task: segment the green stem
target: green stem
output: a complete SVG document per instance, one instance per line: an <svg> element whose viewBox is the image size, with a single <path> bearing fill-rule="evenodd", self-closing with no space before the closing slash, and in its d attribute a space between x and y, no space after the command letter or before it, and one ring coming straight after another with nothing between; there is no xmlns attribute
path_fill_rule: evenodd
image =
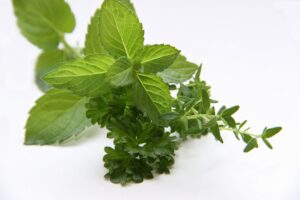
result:
<svg viewBox="0 0 300 200"><path fill-rule="evenodd" d="M73 56L77 57L75 58L79 58L81 57L80 53L76 51L73 47L71 47L65 39L64 35L60 35L60 40L63 45L65 50L70 54Z"/></svg>
<svg viewBox="0 0 300 200"><path fill-rule="evenodd" d="M243 134L251 136L255 138L261 138L261 135L258 135L250 133L246 131L242 131L237 129L226 127L220 127L220 130L228 131L235 132L239 134Z"/></svg>

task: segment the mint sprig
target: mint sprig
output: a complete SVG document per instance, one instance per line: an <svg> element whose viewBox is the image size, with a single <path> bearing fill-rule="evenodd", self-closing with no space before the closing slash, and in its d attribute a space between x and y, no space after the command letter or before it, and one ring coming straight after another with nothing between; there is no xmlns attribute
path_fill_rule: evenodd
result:
<svg viewBox="0 0 300 200"><path fill-rule="evenodd" d="M132 182L139 183L146 179L153 178L155 173L169 173L175 159L175 151L186 140L190 138L200 138L211 133L218 142L224 143L222 136L225 132L232 132L237 139L245 142L244 152L248 152L258 147L260 140L269 148L273 148L268 139L281 132L281 127L265 128L261 134L255 134L245 127L247 120L240 123L234 118L234 114L239 110L239 106L228 107L222 106L216 112L217 102L211 96L211 87L200 77L202 66L190 62L173 46L166 44L144 44L144 31L132 3L128 0L105 0L100 9L97 9L89 24L83 51L77 50L69 45L63 35L73 31L75 24L75 19L67 3L63 0L14 0L15 11L20 29L24 36L31 42L43 50L37 62L36 75L39 86L43 91L48 91L39 99L31 110L26 126L25 144L30 145L34 144L45 145L63 142L81 133L84 129L92 124L108 128L107 137L113 140L114 147L105 147L104 165L108 171L105 177L114 183L126 184Z"/></svg>

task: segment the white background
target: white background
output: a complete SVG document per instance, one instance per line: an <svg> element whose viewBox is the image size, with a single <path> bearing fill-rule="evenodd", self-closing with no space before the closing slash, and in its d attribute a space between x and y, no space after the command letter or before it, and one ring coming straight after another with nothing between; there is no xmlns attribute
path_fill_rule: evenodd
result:
<svg viewBox="0 0 300 200"><path fill-rule="evenodd" d="M240 104L241 108L237 116L240 120L248 119L254 131L260 131L266 126L280 125L284 127L284 131L270 140L275 150L269 150L263 144L248 155L243 153L244 144L236 140L231 133L222 133L225 140L223 145L215 141L213 136L186 142L177 153L175 165L170 175L163 175L141 184L135 184L124 187L105 181L103 177L106 171L102 164L103 148L111 143L105 136L106 131L96 128L88 129L86 139L62 147L54 146L23 146L24 127L28 111L41 94L35 86L33 80L33 66L39 51L21 36L15 24L11 2L7 0L0 0L0 149L0 200L71 200L128 199L132 200L143 199L160 199L249 200L300 200L300 158L299 107L300 97L299 93L300 79L300 1L244 0L133 0L140 19L144 24L146 43L169 43L180 49L191 61L204 64L203 76L212 87L213 97L228 105ZM83 45L84 37L89 19L101 2L97 0L68 0L77 18L77 27L74 33L68 37L69 43Z"/></svg>

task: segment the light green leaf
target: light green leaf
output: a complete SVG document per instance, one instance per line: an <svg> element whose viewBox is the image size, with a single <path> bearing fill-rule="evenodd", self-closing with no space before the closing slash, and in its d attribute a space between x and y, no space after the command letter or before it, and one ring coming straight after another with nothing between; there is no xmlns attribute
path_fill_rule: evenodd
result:
<svg viewBox="0 0 300 200"><path fill-rule="evenodd" d="M155 73L160 72L166 69L167 68L174 62L178 55L180 51L173 47L169 45L165 45L161 44L163 45L151 45L145 46L142 57L142 62L141 62L144 69L144 72L149 73Z"/></svg>
<svg viewBox="0 0 300 200"><path fill-rule="evenodd" d="M142 52L144 39L144 32L142 26L137 17L126 5L118 0L106 0L103 4L101 9L100 16L99 26L98 28L100 36L100 39L105 50L109 52L113 57L117 58L125 56L131 59L137 57Z"/></svg>
<svg viewBox="0 0 300 200"><path fill-rule="evenodd" d="M52 89L36 101L36 105L31 109L29 118L26 125L26 129L25 144L30 145L45 145L49 144L60 143L72 137L80 134L86 127L90 126L90 121L86 118L85 113L86 112L85 105L87 102L87 98L82 98L72 94L70 91L62 90Z"/></svg>
<svg viewBox="0 0 300 200"><path fill-rule="evenodd" d="M120 87L128 85L132 83L133 83L134 80L132 72L131 63L126 57L121 57L109 68L107 74L106 72L106 77L110 84L116 87Z"/></svg>
<svg viewBox="0 0 300 200"><path fill-rule="evenodd" d="M136 12L134 6L130 1L131 0L116 0L118 1L128 8L130 11L136 15Z"/></svg>
<svg viewBox="0 0 300 200"><path fill-rule="evenodd" d="M83 50L83 51L85 55L96 54L108 54L106 50L104 48L102 44L99 36L98 25L98 24L100 20L100 9L97 9L94 15L91 19L91 21L88 27L88 29L85 40L85 47Z"/></svg>
<svg viewBox="0 0 300 200"><path fill-rule="evenodd" d="M68 33L72 32L75 26L75 18L73 14L70 9L69 5L63 0L13 0L14 10L17 17L17 23L22 33L30 42L39 47L43 49L53 49L57 47L59 43L61 35L64 33Z"/></svg>
<svg viewBox="0 0 300 200"><path fill-rule="evenodd" d="M48 91L51 87L51 86L41 79L45 74L55 69L56 69L59 64L67 59L67 57L64 51L57 49L53 49L55 50L47 50L42 52L39 56L36 63L35 70L35 80L40 90L41 90L44 92Z"/></svg>
<svg viewBox="0 0 300 200"><path fill-rule="evenodd" d="M58 88L71 90L75 94L82 96L96 97L106 92L107 91L107 87L105 83L105 74L110 66L114 63L114 59L112 57L105 55L90 55L83 59L79 59L69 62L65 63L55 70L47 74L43 79L54 87Z"/></svg>
<svg viewBox="0 0 300 200"><path fill-rule="evenodd" d="M88 29L85 40L85 47L83 50L83 51L85 55L96 54L108 54L106 50L104 48L101 41L98 28L100 27L98 25L100 21L100 16L101 10L99 9L97 9L94 15L91 19L91 21L88 27ZM130 10L134 13L135 13L135 10L132 3L128 0L118 0L119 2L123 4Z"/></svg>
<svg viewBox="0 0 300 200"><path fill-rule="evenodd" d="M186 59L184 56L180 55L179 55L172 65L163 71L158 73L157 75L161 77L166 83L181 83L192 78L193 74L196 72L197 68L198 68L196 64L186 61Z"/></svg>
<svg viewBox="0 0 300 200"><path fill-rule="evenodd" d="M171 98L168 87L160 78L154 75L148 74L143 74L137 73L137 82L135 85L134 99L136 106L150 117L155 123L159 123L159 118L162 114L167 113L171 111Z"/></svg>

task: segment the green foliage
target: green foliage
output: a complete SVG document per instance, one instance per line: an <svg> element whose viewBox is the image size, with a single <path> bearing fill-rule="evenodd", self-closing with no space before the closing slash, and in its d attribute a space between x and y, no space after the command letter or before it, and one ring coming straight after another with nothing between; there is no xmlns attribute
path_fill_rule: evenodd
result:
<svg viewBox="0 0 300 200"><path fill-rule="evenodd" d="M20 29L22 34L33 44L43 49L53 49L57 47L61 39L63 33L68 33L72 32L75 26L75 18L73 14L70 9L69 5L63 0L13 0L14 7L17 18L17 23Z"/></svg>
<svg viewBox="0 0 300 200"><path fill-rule="evenodd" d="M105 55L97 54L88 56L82 59L77 59L73 61L64 63L59 67L46 75L43 79L54 87L62 89L67 89L71 91L75 94L82 96L96 97L102 94L106 93L107 88L103 80L108 69L114 62L114 60L112 57Z"/></svg>
<svg viewBox="0 0 300 200"><path fill-rule="evenodd" d="M117 0L110 0L104 2L100 11L99 24L98 22L99 38L101 41L103 46L113 57L118 58L126 55L130 59L138 57L143 48L144 36L144 32L142 26L137 17L125 4Z"/></svg>
<svg viewBox="0 0 300 200"><path fill-rule="evenodd" d="M36 105L31 109L29 118L26 125L26 129L25 144L30 145L38 144L39 145L46 145L51 144L60 143L65 141L71 137L79 135L84 129L90 125L90 121L85 117L86 110L85 105L88 99L84 97L79 97L66 90L62 90L52 89L36 101Z"/></svg>
<svg viewBox="0 0 300 200"><path fill-rule="evenodd" d="M231 131L238 140L242 140L245 144L244 152L248 152L258 147L258 142L262 140L267 147L273 148L268 139L281 132L281 127L265 128L261 134L253 134L245 126L247 120L240 123L234 118L234 114L239 110L239 106L227 107L223 106L216 111L216 101L211 98L210 86L200 78L202 67L188 61L176 48L169 45L144 45L144 31L133 6L129 0L105 0L101 8L96 11L90 22L83 51L84 56L77 50L67 44L62 34L73 30L74 26L69 8L63 0L55 0L53 4L49 5L50 0L29 0L27 4L24 0L14 0L15 10L21 30L35 44L46 49L39 58L37 64L37 77L43 76L48 85L42 82L38 85L45 91L49 89L50 85L55 88L50 90L38 100L32 109L26 127L26 133L25 144L50 144L59 143L79 134L90 124L98 125L109 130L107 137L113 140L113 147L105 147L104 165L108 171L105 177L114 183L126 184L132 182L138 183L154 177L154 173L169 173L174 162L175 151L182 142L190 138L199 138L209 134L213 136L219 142L223 143L222 133L226 131ZM36 23L47 29L51 36L40 37L41 40L34 39L38 34L25 25L30 22ZM50 10L56 7L60 20L50 14ZM31 21L32 13L41 18ZM59 42L63 45L63 49L56 49ZM38 11L34 2L41 7Z"/></svg>
<svg viewBox="0 0 300 200"><path fill-rule="evenodd" d="M48 91L51 87L51 86L44 81L42 79L43 76L53 70L58 66L58 64L67 60L68 60L66 53L62 50L58 49L53 49L55 50L48 50L44 51L39 55L36 63L35 72L35 80L37 84L38 87L44 92Z"/></svg>
<svg viewBox="0 0 300 200"><path fill-rule="evenodd" d="M160 72L169 67L174 61L177 57L179 53L179 51L175 48L169 45L148 45L144 48L143 52L141 64L142 64L143 70L146 73L155 73Z"/></svg>
<svg viewBox="0 0 300 200"><path fill-rule="evenodd" d="M159 75L163 80L164 82L169 83L177 83L175 84L181 83L188 80L192 78L198 68L199 67L195 64L187 61L185 57L181 55L179 55L172 65L167 68L163 71L158 73L158 77Z"/></svg>

